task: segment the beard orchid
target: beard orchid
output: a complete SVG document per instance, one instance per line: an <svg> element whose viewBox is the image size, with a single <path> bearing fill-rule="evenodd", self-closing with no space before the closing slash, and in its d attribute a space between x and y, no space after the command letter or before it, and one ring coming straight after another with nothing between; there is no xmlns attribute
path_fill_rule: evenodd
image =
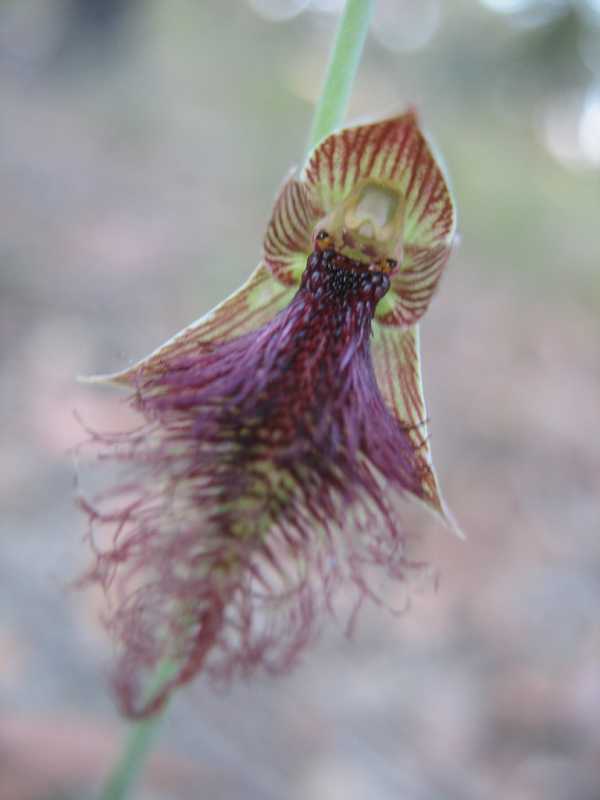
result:
<svg viewBox="0 0 600 800"><path fill-rule="evenodd" d="M376 596L366 576L376 564L389 575L401 578L408 567L396 498L415 497L451 524L432 465L420 372L418 324L429 304L451 250L456 216L444 175L411 110L399 116L334 132L313 150L300 177L290 177L281 188L266 232L261 263L237 292L140 362L122 372L90 379L126 387L142 421L139 428L121 435L95 435L124 469L124 479L96 502L82 501L92 527L108 527L113 533L108 548L96 547L96 560L86 579L110 589L116 600L109 622L122 651L116 682L122 709L132 717L157 712L172 690L204 671L220 680L259 666L275 673L288 668L314 633L316 616L341 581L352 579L360 600ZM175 667L170 678L148 703L143 700L140 678L166 659Z"/></svg>

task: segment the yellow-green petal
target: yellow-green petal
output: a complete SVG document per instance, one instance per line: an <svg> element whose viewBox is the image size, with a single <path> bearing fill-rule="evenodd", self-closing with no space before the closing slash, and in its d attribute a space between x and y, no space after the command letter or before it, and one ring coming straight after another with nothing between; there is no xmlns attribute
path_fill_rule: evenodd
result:
<svg viewBox="0 0 600 800"><path fill-rule="evenodd" d="M149 355L125 370L110 374L87 377L82 379L86 382L126 385L134 384L142 377L146 378L163 371L165 358L186 355L199 348L210 348L212 344L230 340L260 327L271 319L290 302L296 290L277 280L262 262L240 288L206 314L182 330Z"/></svg>
<svg viewBox="0 0 600 800"><path fill-rule="evenodd" d="M447 525L461 537L461 532L447 508L441 493L433 464L430 445L420 363L418 325L404 330L375 323L373 327L372 356L377 382L386 403L411 438L421 477L420 493L416 496L444 520Z"/></svg>

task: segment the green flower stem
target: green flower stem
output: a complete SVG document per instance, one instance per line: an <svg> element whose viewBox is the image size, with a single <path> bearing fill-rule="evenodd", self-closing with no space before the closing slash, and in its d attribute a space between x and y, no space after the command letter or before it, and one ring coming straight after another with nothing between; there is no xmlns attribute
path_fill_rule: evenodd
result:
<svg viewBox="0 0 600 800"><path fill-rule="evenodd" d="M103 788L99 800L122 800L127 797L129 790L141 771L153 741L158 725L166 708L152 717L137 722L132 726L120 758L114 768ZM166 661L161 663L158 667L148 695L151 699L176 672L176 667L172 662Z"/></svg>
<svg viewBox="0 0 600 800"><path fill-rule="evenodd" d="M342 125L365 41L373 8L373 0L347 0L340 22L322 91L315 112L309 140L309 150L313 149L323 138ZM142 770L164 710L161 713L133 725L120 758L108 779L100 796L100 800L125 800L131 787ZM171 662L166 662L158 667L151 696L173 676L175 667Z"/></svg>
<svg viewBox="0 0 600 800"><path fill-rule="evenodd" d="M342 126L348 105L354 81L361 57L373 9L373 0L347 0L340 22L321 94L316 107L309 139L309 152L323 139L333 131Z"/></svg>

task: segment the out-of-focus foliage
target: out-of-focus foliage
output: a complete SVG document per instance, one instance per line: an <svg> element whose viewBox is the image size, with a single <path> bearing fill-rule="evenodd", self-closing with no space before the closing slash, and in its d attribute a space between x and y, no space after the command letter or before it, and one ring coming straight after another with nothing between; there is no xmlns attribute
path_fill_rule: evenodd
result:
<svg viewBox="0 0 600 800"><path fill-rule="evenodd" d="M542 109L540 125L546 145L552 154L561 161L591 168L600 166L600 3L596 0L483 0L484 4L503 13L514 32L510 55L506 67L506 89L526 107L530 105L532 96L536 98L536 106Z"/></svg>

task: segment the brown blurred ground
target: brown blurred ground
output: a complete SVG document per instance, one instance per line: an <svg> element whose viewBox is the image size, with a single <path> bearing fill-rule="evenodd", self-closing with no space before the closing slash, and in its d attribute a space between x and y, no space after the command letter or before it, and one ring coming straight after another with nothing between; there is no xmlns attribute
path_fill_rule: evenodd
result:
<svg viewBox="0 0 600 800"><path fill-rule="evenodd" d="M421 537L420 549L441 572L440 589L416 592L410 613L399 619L374 610L365 612L353 642L332 624L293 675L275 682L260 678L221 696L200 682L174 702L160 734L159 754L136 798L295 800L470 800L596 800L600 795L600 422L600 171L592 162L568 167L556 159L541 121L568 90L542 80L550 66L514 61L518 34L502 19L467 0L444 6L434 38L412 54L385 49L380 33L370 39L351 114L372 114L416 102L445 155L460 209L462 239L422 329L425 374L436 458L446 494L469 539L463 544L409 508L406 521ZM300 162L334 19L314 12L275 24L254 13L245 2L162 2L132 3L115 36L63 39L49 10L0 16L0 494L0 800L43 800L92 797L123 733L104 680L112 652L97 622L98 598L70 592L65 586L86 562L82 521L73 508L74 466L67 450L82 437L74 409L96 428L128 423L119 397L75 384L75 375L117 368L144 354L234 288L255 263L274 192L291 164Z"/></svg>

